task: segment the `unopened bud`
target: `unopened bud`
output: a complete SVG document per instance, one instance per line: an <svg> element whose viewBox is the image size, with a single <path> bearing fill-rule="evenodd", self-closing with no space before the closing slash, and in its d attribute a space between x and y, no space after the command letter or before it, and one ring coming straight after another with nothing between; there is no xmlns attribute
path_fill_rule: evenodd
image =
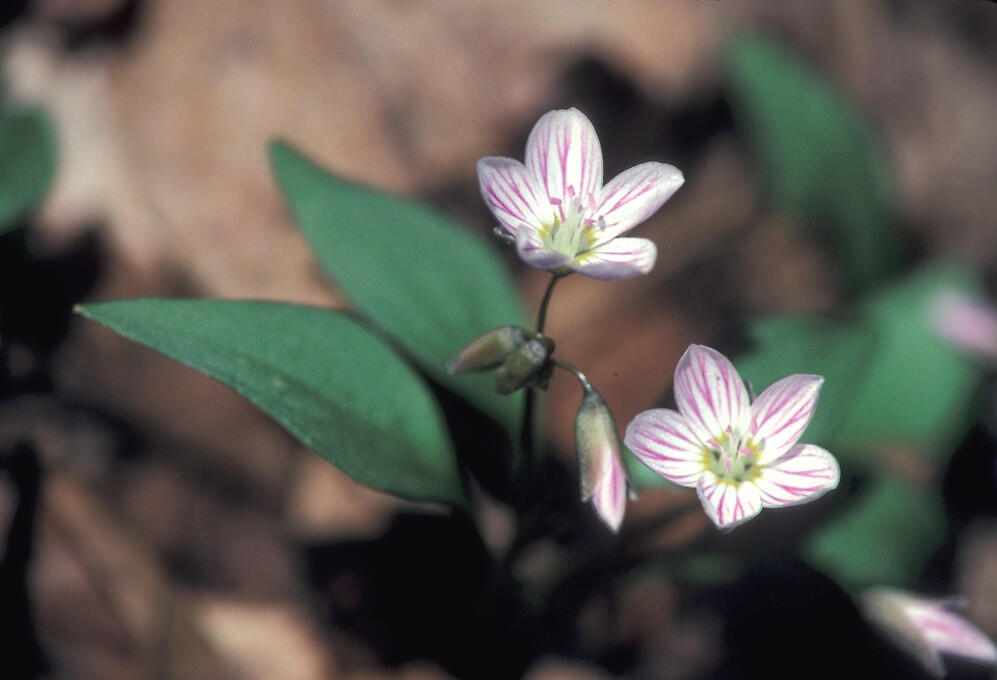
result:
<svg viewBox="0 0 997 680"><path fill-rule="evenodd" d="M924 668L937 677L942 677L946 674L941 654L950 654L992 666L997 665L997 647L972 623L950 610L965 603L959 598L939 599L923 598L890 588L873 588L860 595L859 603L866 618L895 644L915 658Z"/></svg>
<svg viewBox="0 0 997 680"><path fill-rule="evenodd" d="M534 386L545 387L549 378L550 368L549 359L555 348L555 344L553 340L541 334L535 334L509 354L499 369L497 375L496 390L502 394L508 394L526 386Z"/></svg>
<svg viewBox="0 0 997 680"><path fill-rule="evenodd" d="M625 469L622 456L623 446L612 414L599 393L589 387L585 389L585 394L576 416L575 431L576 447L579 460L581 495L582 502L591 501L601 520L614 532L618 531L623 519L627 497L633 490Z"/></svg>
<svg viewBox="0 0 997 680"><path fill-rule="evenodd" d="M493 369L501 365L513 352L527 341L529 334L525 329L518 326L507 325L493 329L476 338L465 346L449 366L449 372L452 374Z"/></svg>

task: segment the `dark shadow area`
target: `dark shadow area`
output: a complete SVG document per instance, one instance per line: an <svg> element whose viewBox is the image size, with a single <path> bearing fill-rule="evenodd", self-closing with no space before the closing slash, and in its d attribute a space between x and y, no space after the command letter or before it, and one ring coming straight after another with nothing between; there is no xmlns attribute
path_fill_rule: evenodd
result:
<svg viewBox="0 0 997 680"><path fill-rule="evenodd" d="M518 678L535 655L536 637L518 608L519 597L512 583L504 580L478 536L474 525L464 516L437 516L404 514L397 517L380 540L309 547L306 551L308 570L321 595L322 606L332 623L368 641L386 664L397 665L418 658L431 658L456 677Z"/></svg>
<svg viewBox="0 0 997 680"><path fill-rule="evenodd" d="M27 444L18 444L13 450L0 454L0 470L15 487L17 494L17 505L6 536L5 548L0 564L0 637L3 641L3 676L14 679L38 677L48 669L48 663L37 638L28 587L27 573L32 555L42 473L36 452Z"/></svg>
<svg viewBox="0 0 997 680"><path fill-rule="evenodd" d="M928 676L905 655L894 649L869 628L848 596L826 577L796 560L755 562L736 582L705 594L699 602L720 614L724 622L722 657L718 666L706 677L710 680L790 679L873 678L896 680L928 680Z"/></svg>
<svg viewBox="0 0 997 680"><path fill-rule="evenodd" d="M53 352L66 335L73 316L73 306L89 292L99 278L103 256L102 247L96 232L88 231L55 255L39 255L33 251L27 229L21 228L0 236L0 336L3 340L0 349L0 396L9 396L15 393L51 390L50 363Z"/></svg>

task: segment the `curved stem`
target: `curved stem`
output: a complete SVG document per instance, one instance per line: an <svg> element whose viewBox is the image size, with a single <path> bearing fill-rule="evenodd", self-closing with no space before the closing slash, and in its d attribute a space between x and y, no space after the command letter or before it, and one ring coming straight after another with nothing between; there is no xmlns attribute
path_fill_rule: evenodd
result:
<svg viewBox="0 0 997 680"><path fill-rule="evenodd" d="M572 364L552 357L551 361L555 366L564 370L574 375L581 385L583 390L587 393L594 390L591 383L582 371Z"/></svg>

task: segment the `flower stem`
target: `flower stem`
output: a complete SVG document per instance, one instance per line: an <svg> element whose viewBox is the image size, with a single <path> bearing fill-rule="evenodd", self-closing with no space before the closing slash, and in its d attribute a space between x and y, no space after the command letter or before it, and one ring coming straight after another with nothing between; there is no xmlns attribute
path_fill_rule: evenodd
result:
<svg viewBox="0 0 997 680"><path fill-rule="evenodd" d="M582 389L587 393L594 389L585 374L572 364L558 359L551 359L551 361L555 366L564 370L574 375L581 385Z"/></svg>
<svg viewBox="0 0 997 680"><path fill-rule="evenodd" d="M535 409L535 395L533 389L527 388L525 392L522 423L519 446L520 450L520 463L521 479L526 480L531 476L534 463L535 452L534 431ZM536 333L543 333L549 304L555 284L564 275L552 274L546 288L539 307L536 322Z"/></svg>
<svg viewBox="0 0 997 680"><path fill-rule="evenodd" d="M547 311L554 287L556 283L563 275L556 274L552 274L541 301L538 312L536 323L536 332L543 333L545 324Z"/></svg>

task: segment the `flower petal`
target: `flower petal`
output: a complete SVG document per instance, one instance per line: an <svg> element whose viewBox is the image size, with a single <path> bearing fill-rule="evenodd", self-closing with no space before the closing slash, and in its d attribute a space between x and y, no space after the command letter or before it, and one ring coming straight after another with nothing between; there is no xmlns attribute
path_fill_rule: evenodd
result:
<svg viewBox="0 0 997 680"><path fill-rule="evenodd" d="M689 428L682 415L672 409L653 409L639 413L626 429L624 441L629 450L651 470L677 484L694 488L705 470L703 446Z"/></svg>
<svg viewBox="0 0 997 680"><path fill-rule="evenodd" d="M618 175L605 186L600 193L594 214L603 220L603 230L599 242L606 242L627 231L649 218L671 197L684 182L683 173L673 166L656 162L647 162L631 168Z"/></svg>
<svg viewBox="0 0 997 680"><path fill-rule="evenodd" d="M516 248L521 259L531 266L548 270L557 269L568 265L571 259L568 255L547 249L539 235L532 228L523 228L516 235Z"/></svg>
<svg viewBox="0 0 997 680"><path fill-rule="evenodd" d="M820 447L808 444L802 444L794 447L780 458L766 465L760 466L759 477L753 481L760 491L763 506L768 507L780 507L799 504L814 500L825 493L837 487L840 477L840 469L838 463L832 454Z"/></svg>
<svg viewBox="0 0 997 680"><path fill-rule="evenodd" d="M585 115L576 109L550 111L540 118L530 133L526 147L526 167L546 191L552 202L565 202L573 196L580 197L584 206L592 205L602 184L603 162L601 147L593 125Z"/></svg>
<svg viewBox="0 0 997 680"><path fill-rule="evenodd" d="M604 468L591 490L591 503L602 521L614 532L618 532L623 520L628 493L628 485L626 472L619 455L605 456Z"/></svg>
<svg viewBox="0 0 997 680"><path fill-rule="evenodd" d="M720 439L730 427L738 433L745 433L750 415L749 397L743 382L731 362L723 355L711 348L700 345L690 345L675 368L674 391L679 411L685 418L691 430L702 443L707 444L713 439Z"/></svg>
<svg viewBox="0 0 997 680"><path fill-rule="evenodd" d="M987 302L955 290L946 290L935 295L930 302L931 322L937 334L953 345L982 358L997 361L997 309Z"/></svg>
<svg viewBox="0 0 997 680"><path fill-rule="evenodd" d="M721 529L730 529L751 519L761 511L762 504L757 488L750 482L739 483L720 479L712 472L705 471L697 484L698 496L708 517Z"/></svg>
<svg viewBox="0 0 997 680"><path fill-rule="evenodd" d="M751 406L751 421L749 432L756 441L764 440L764 448L756 463L763 464L775 460L789 451L802 435L809 424L815 410L819 391L824 380L822 376L801 374L794 374L778 381L765 389Z"/></svg>
<svg viewBox="0 0 997 680"><path fill-rule="evenodd" d="M619 238L595 247L576 257L569 265L574 270L584 275L601 280L615 280L629 278L648 273L653 267L656 259L657 249L655 244L647 239L633 238Z"/></svg>
<svg viewBox="0 0 997 680"><path fill-rule="evenodd" d="M997 663L997 648L991 640L970 622L943 607L944 602L935 601L919 598L907 597L902 606L906 615L917 628L931 647L939 652L990 663Z"/></svg>
<svg viewBox="0 0 997 680"><path fill-rule="evenodd" d="M515 160L501 157L487 157L479 160L477 166L480 188L484 201L506 231L513 235L517 234L521 226L526 225L537 230L542 224L552 224L554 220L554 212L543 190L523 164Z"/></svg>

